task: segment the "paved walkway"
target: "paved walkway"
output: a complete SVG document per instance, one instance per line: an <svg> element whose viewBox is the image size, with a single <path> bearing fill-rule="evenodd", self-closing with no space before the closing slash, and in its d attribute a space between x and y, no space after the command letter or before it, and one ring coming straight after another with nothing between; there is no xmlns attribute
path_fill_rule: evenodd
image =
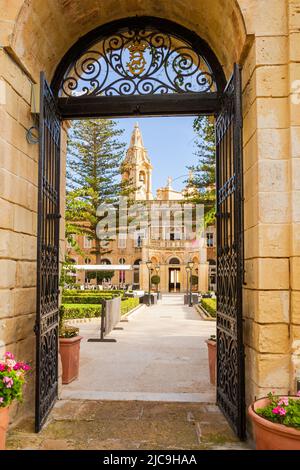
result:
<svg viewBox="0 0 300 470"><path fill-rule="evenodd" d="M81 351L80 378L63 388L62 399L58 401L45 426L38 435L33 432L33 419L24 421L16 428L10 430L7 442L8 449L94 449L103 450L166 449L246 449L246 445L239 442L216 406L214 388L209 384L207 354L205 339L216 330L214 322L202 321L194 309L183 306L182 296L164 296L163 303L150 308L146 307L132 315L128 323L122 323L124 330L116 330L110 335L117 339L117 343L88 343L87 339L98 335L99 325L88 323L79 326L83 337Z"/></svg>
<svg viewBox="0 0 300 470"><path fill-rule="evenodd" d="M87 339L99 336L99 324L87 323L80 325L80 333L84 338L81 345L81 352L80 375L79 379L68 385L63 387L62 399L134 400L204 402L215 403L215 389L210 385L209 380L206 339L215 332L215 322L203 321L195 310L183 305L183 295L164 295L162 302L154 306L146 307L130 316L129 322L119 324L125 329L113 331L109 336L116 339L117 343L99 343L87 342Z"/></svg>
<svg viewBox="0 0 300 470"><path fill-rule="evenodd" d="M124 401L120 402L84 400L60 400L55 407L46 425L39 434L33 434L33 421L26 421L10 432L7 441L7 449L56 450L161 450L176 449L191 450L223 450L233 449L242 450L247 448L247 444L239 443L216 406L196 403L165 403L134 401Z"/></svg>

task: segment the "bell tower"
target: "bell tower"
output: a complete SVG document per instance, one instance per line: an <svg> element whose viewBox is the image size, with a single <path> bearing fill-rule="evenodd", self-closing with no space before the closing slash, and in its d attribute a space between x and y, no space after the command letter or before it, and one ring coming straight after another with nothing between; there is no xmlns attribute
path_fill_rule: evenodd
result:
<svg viewBox="0 0 300 470"><path fill-rule="evenodd" d="M142 135L138 123L136 123L132 133L129 147L124 160L124 166L125 170L123 174L123 180L128 179L135 189L132 196L134 200L140 201L147 200L153 200L152 189L152 166L146 148L144 147Z"/></svg>

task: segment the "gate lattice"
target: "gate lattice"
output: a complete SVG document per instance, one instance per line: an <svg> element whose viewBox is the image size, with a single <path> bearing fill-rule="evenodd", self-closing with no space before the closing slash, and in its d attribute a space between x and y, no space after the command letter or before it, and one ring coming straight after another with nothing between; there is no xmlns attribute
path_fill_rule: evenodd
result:
<svg viewBox="0 0 300 470"><path fill-rule="evenodd" d="M244 269L243 264L243 180L242 157L242 125L241 102L241 75L239 67L235 65L234 72L224 92L223 107L216 122L217 172L217 403L231 424L237 435L242 439L245 433L244 365L243 329L242 314L242 290Z"/></svg>
<svg viewBox="0 0 300 470"><path fill-rule="evenodd" d="M38 220L37 265L37 317L35 329L37 343L36 356L37 377L36 382L36 432L40 430L57 398L58 378L58 334L59 312L59 229L60 207L59 203L60 185L60 143L61 123L57 113L56 104L49 86L42 72L41 76L39 137L40 141L39 160Z"/></svg>

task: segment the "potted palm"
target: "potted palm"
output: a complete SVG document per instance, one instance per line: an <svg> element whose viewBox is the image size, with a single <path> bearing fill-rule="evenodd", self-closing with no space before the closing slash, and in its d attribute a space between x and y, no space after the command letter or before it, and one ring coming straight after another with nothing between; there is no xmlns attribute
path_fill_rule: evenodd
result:
<svg viewBox="0 0 300 470"><path fill-rule="evenodd" d="M11 403L15 400L22 401L23 391L23 386L25 383L25 374L30 370L30 366L23 362L16 361L13 354L9 352L5 352L3 361L0 361L0 450L5 449L6 434L9 421L9 411Z"/></svg>
<svg viewBox="0 0 300 470"><path fill-rule="evenodd" d="M210 383L215 386L216 380L216 350L217 352L216 343L216 335L211 335L209 339L206 342L208 349L209 372L210 376Z"/></svg>
<svg viewBox="0 0 300 470"><path fill-rule="evenodd" d="M256 400L249 408L248 412L253 424L257 450L300 450L300 392L295 396L277 396L270 392L267 397Z"/></svg>
<svg viewBox="0 0 300 470"><path fill-rule="evenodd" d="M60 311L59 338L59 348L62 364L62 383L67 384L78 378L79 372L80 350L80 343L82 338L79 334L79 328L74 327L65 325L63 318L64 312L64 308L61 306Z"/></svg>

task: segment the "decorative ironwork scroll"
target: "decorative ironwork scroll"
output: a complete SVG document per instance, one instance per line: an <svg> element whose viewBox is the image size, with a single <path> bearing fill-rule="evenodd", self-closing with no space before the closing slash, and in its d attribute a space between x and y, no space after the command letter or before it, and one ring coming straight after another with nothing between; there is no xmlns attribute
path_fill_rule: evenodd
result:
<svg viewBox="0 0 300 470"><path fill-rule="evenodd" d="M35 330L37 340L36 361L37 376L36 381L36 432L40 430L46 419L57 397L58 377L58 334L59 312L59 228L60 208L59 201L60 179L60 120L57 114L56 105L51 90L42 73L41 78L40 118L39 131L40 146L39 163L38 216L37 268L37 316Z"/></svg>
<svg viewBox="0 0 300 470"><path fill-rule="evenodd" d="M216 81L212 70L204 57L197 53L187 41L167 33L162 32L158 29L146 27L142 28L124 28L117 33L104 37L96 42L80 55L69 67L64 76L60 86L59 97L89 96L125 96L158 94L216 92Z"/></svg>
<svg viewBox="0 0 300 470"><path fill-rule="evenodd" d="M216 122L217 163L217 307L217 402L239 437L244 439L245 429L244 367L242 309L243 261L243 182L242 159L242 126L241 103L241 80L239 67L235 65L235 71L224 93L224 102L223 109Z"/></svg>

